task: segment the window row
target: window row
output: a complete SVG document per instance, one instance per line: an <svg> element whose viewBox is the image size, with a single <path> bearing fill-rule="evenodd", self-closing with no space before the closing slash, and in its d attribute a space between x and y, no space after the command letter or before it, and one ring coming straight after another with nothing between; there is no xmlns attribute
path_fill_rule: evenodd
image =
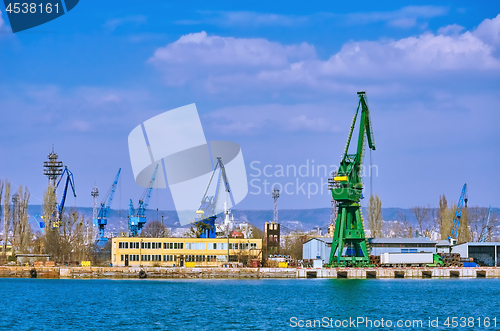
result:
<svg viewBox="0 0 500 331"><path fill-rule="evenodd" d="M185 243L185 250L228 250L228 243ZM119 242L119 249L139 249L139 245L141 249L162 249L162 242ZM257 243L229 243L229 250L240 250L257 249ZM163 243L163 249L167 250L168 249L184 249L184 243Z"/></svg>
<svg viewBox="0 0 500 331"><path fill-rule="evenodd" d="M185 255L185 261L188 262L223 262L227 261L227 256L225 255Z"/></svg>

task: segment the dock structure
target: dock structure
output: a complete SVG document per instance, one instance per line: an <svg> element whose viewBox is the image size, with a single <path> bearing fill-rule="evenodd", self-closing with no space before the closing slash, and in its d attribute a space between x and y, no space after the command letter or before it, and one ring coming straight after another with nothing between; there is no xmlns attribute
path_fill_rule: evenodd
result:
<svg viewBox="0 0 500 331"><path fill-rule="evenodd" d="M139 278L167 279L202 278L221 278L236 279L259 278L285 278L292 279L302 278L345 279L364 279L377 278L381 279L398 278L414 279L423 278L500 278L500 267L459 268L319 268L315 269L311 268L231 268L209 267L202 268L194 267L76 267L58 267L0 266L0 277L19 278L71 278L75 279L96 278L112 278L116 279Z"/></svg>
<svg viewBox="0 0 500 331"><path fill-rule="evenodd" d="M500 278L500 268L496 267L458 268L452 268L438 267L432 268L416 267L412 268L407 268L316 268L318 269L309 268L297 269L297 278L349 278L353 279L376 278Z"/></svg>

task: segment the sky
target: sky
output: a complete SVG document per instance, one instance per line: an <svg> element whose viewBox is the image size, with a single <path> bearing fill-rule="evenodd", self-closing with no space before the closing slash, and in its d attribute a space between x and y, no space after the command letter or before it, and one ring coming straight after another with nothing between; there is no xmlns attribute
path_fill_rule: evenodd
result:
<svg viewBox="0 0 500 331"><path fill-rule="evenodd" d="M12 34L3 4L0 9L0 179L9 179L14 186L26 185L31 192L31 203L40 204L47 185L42 166L52 148L74 174L77 197L67 199L67 205L92 206L91 189L95 184L103 195L110 187L119 168L123 171L112 208L127 208L129 198L136 204L144 189L135 183L128 152L127 138L133 128L148 119L171 109L196 103L207 141L225 140L239 143L245 161L249 186L249 194L236 209L270 209L274 206L270 193L272 185L281 185L280 209L329 208L331 199L326 184L329 174L339 163L358 100L356 92L366 90L376 145L375 151L365 153L365 165L372 165L372 177L365 176L365 195L379 194L383 207L437 206L441 193L451 202L457 202L464 182L468 185L469 205L500 207L500 129L499 95L500 79L500 1L394 1L390 2L276 1L99 1L81 1L73 10L55 20L29 30ZM169 189L154 191L149 208L165 210L174 208Z"/></svg>

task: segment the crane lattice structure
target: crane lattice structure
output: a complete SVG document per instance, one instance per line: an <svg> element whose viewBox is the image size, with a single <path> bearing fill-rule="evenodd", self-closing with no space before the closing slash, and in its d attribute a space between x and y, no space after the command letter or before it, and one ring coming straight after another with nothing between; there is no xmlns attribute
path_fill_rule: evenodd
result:
<svg viewBox="0 0 500 331"><path fill-rule="evenodd" d="M339 266L356 266L369 264L369 259L366 239L365 237L363 220L361 212L360 201L362 197L363 184L360 170L363 160L365 141L366 136L369 148L375 151L375 145L367 101L365 92L358 92L359 99L358 106L351 125L347 141L337 174L329 180L332 197L338 205L337 216L332 241L331 253L329 263L330 265ZM360 112L358 141L357 144L357 149L355 154L348 154L349 147L357 117ZM344 250L347 245L347 249L348 254L344 254Z"/></svg>
<svg viewBox="0 0 500 331"><path fill-rule="evenodd" d="M216 238L215 220L216 220L218 212L218 207L217 209L221 191L221 184L224 184L224 189L230 197L232 206L235 205L225 168L221 157L217 157L217 162L213 170L204 194L199 209L195 212L198 220L194 224L201 230L196 234L201 238ZM217 178L215 190L213 195L210 195L209 191L210 189L217 170L220 170Z"/></svg>
<svg viewBox="0 0 500 331"><path fill-rule="evenodd" d="M53 187L55 187L57 178L63 174L63 163L62 161L58 161L58 155L54 152L54 148L52 146L52 151L48 156L48 161L44 161L44 175L48 176L49 185Z"/></svg>
<svg viewBox="0 0 500 331"><path fill-rule="evenodd" d="M487 219L485 227L480 236L479 241L480 242L486 242L487 240L491 240L491 232L493 228L493 227L491 224L492 207L490 206L489 206Z"/></svg>
<svg viewBox="0 0 500 331"><path fill-rule="evenodd" d="M99 192L98 187L94 186L91 192L91 196L93 197L93 219L96 219L97 217L97 197L99 196Z"/></svg>
<svg viewBox="0 0 500 331"><path fill-rule="evenodd" d="M148 206L156 176L158 166L157 164L148 188L144 192L138 204L137 210L134 209L133 202L130 198L129 209L129 221L128 228L130 237L134 237L138 235L141 231L147 220L146 215L147 206Z"/></svg>
<svg viewBox="0 0 500 331"><path fill-rule="evenodd" d="M279 189L274 188L272 192L272 196L274 200L274 213L273 222L278 223L278 198L280 197L280 193Z"/></svg>
<svg viewBox="0 0 500 331"><path fill-rule="evenodd" d="M99 236L97 241L103 244L108 240L104 237L104 233L107 223L107 216L109 212L110 208L118 182L121 170L120 168L110 189L104 198L100 205L99 211L98 211L96 216L93 219L94 226L99 226Z"/></svg>
<svg viewBox="0 0 500 331"><path fill-rule="evenodd" d="M62 225L62 217L67 194L68 186L71 185L72 191L75 198L76 198L76 194L75 189L73 173L69 170L67 166L65 166L63 171L54 189L54 195L65 174L67 175L63 193L60 204L57 208L55 217L55 221L49 220L49 225L53 228L57 228Z"/></svg>
<svg viewBox="0 0 500 331"><path fill-rule="evenodd" d="M467 208L468 197L467 192L467 185L468 184L464 183L459 200L457 207L456 213L454 219L451 235L448 238L448 240L453 246L457 241L459 230L460 222L461 220L463 207Z"/></svg>

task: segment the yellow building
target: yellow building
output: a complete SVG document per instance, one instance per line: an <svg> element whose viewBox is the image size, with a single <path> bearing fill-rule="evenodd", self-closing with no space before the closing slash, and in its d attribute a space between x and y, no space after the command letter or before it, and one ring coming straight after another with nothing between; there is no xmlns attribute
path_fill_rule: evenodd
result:
<svg viewBox="0 0 500 331"><path fill-rule="evenodd" d="M148 238L126 237L117 237L112 239L112 262L113 266L159 266L198 267L219 266L228 262L236 262L249 263L251 259L261 259L262 239L218 238Z"/></svg>

